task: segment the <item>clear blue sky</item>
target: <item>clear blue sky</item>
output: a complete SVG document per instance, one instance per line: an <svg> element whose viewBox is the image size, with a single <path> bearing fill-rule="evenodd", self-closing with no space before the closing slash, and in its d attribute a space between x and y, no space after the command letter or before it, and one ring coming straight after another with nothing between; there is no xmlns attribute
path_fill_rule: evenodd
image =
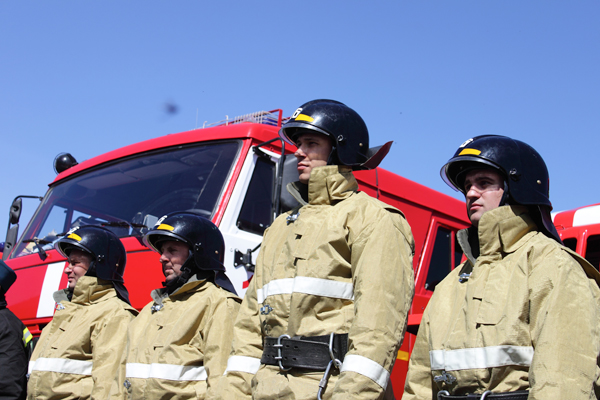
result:
<svg viewBox="0 0 600 400"><path fill-rule="evenodd" d="M537 149L546 160L551 176L551 198L557 211L599 202L598 153L600 146L600 0L557 1L553 0L503 1L498 0L358 1L113 1L28 1L4 0L0 2L0 136L2 140L0 210L0 242L4 237L10 203L16 194L43 194L55 175L51 164L58 153L68 151L81 161L116 148L153 137L188 130L202 124L256 111L282 108L288 117L303 102L317 98L332 98L346 103L360 113L370 129L372 146L394 139L395 143L382 167L442 192L458 197L439 177L440 168L464 140L480 134L502 134L523 140ZM178 106L176 115L165 112L166 102Z"/></svg>

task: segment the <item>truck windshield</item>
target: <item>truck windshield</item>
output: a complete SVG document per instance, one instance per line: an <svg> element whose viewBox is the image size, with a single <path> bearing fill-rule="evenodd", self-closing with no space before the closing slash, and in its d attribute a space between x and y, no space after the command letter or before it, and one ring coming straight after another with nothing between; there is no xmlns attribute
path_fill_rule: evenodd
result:
<svg viewBox="0 0 600 400"><path fill-rule="evenodd" d="M141 236L161 217L170 212L187 210L211 218L216 209L240 147L241 141L219 143L177 147L126 158L106 165L79 173L72 178L52 186L47 193L11 256L13 258L53 248L53 243L73 227L88 225L104 225L120 237Z"/></svg>

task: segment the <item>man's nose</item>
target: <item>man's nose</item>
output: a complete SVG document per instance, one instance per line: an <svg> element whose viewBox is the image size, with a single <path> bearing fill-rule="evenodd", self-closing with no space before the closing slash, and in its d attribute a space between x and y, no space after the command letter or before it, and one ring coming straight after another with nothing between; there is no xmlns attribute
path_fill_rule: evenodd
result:
<svg viewBox="0 0 600 400"><path fill-rule="evenodd" d="M467 188L466 195L465 193L466 198L475 198L480 197L481 193L477 189L475 186L476 185L472 185Z"/></svg>
<svg viewBox="0 0 600 400"><path fill-rule="evenodd" d="M294 155L297 158L303 158L305 157L305 153L302 148L303 147L298 147Z"/></svg>

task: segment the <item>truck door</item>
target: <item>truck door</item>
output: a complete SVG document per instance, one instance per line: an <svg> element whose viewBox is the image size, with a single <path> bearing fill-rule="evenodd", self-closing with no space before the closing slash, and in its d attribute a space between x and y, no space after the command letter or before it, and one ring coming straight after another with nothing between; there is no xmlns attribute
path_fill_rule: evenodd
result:
<svg viewBox="0 0 600 400"><path fill-rule="evenodd" d="M276 165L274 157L257 155L253 152L249 152L239 176L229 204L219 227L224 237L226 246L225 263L227 274L234 285L239 296L243 297L253 273L260 244L265 230L272 223L272 212Z"/></svg>

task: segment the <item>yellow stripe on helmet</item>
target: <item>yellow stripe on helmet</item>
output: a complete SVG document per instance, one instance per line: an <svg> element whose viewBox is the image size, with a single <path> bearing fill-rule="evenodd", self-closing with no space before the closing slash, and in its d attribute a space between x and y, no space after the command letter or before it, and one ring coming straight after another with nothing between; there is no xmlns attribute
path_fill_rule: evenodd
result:
<svg viewBox="0 0 600 400"><path fill-rule="evenodd" d="M314 118L304 114L300 114L294 119L297 121L302 121L313 122L314 120Z"/></svg>
<svg viewBox="0 0 600 400"><path fill-rule="evenodd" d="M67 238L72 239L78 241L78 242L82 240L82 238L78 235L74 233L71 233L71 234L67 236Z"/></svg>
<svg viewBox="0 0 600 400"><path fill-rule="evenodd" d="M481 151L476 149L470 148L465 148L459 153L459 157L461 155L477 155L481 154Z"/></svg>
<svg viewBox="0 0 600 400"><path fill-rule="evenodd" d="M174 229L174 227L167 224L161 224L155 229L160 230L164 230L173 231Z"/></svg>

